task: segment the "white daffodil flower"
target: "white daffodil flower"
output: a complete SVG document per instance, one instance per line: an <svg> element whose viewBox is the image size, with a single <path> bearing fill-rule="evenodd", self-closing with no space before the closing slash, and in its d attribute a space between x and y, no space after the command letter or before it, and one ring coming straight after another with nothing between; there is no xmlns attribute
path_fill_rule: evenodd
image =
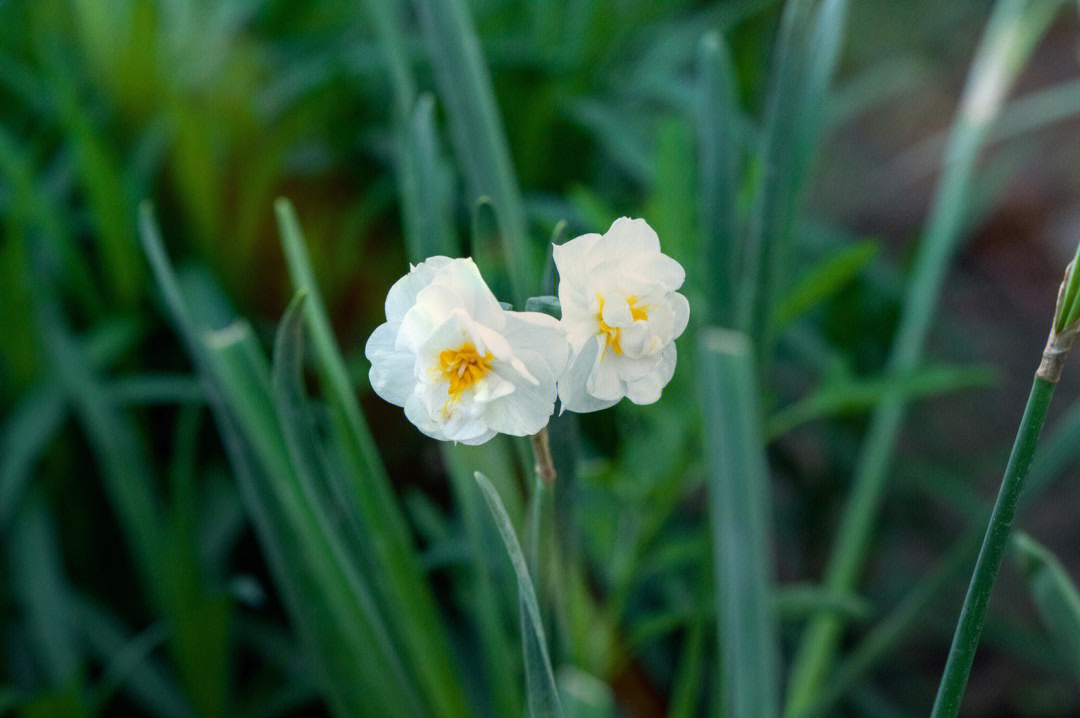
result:
<svg viewBox="0 0 1080 718"><path fill-rule="evenodd" d="M677 261L661 253L657 235L643 219L618 218L604 235L586 234L554 248L554 259L560 278L558 291L563 322L572 351L567 371L559 380L558 391L563 408L575 412L590 412L610 407L624 397L637 404L655 403L673 375L677 356L674 340L682 334L688 323L689 307L686 298L677 292L685 280L685 271Z"/></svg>
<svg viewBox="0 0 1080 718"><path fill-rule="evenodd" d="M416 266L390 289L386 302L387 322L379 326L368 339L365 352L371 364L370 379L375 392L391 403L404 407L406 417L429 437L473 445L488 442L497 432L520 436L535 434L547 424L554 409L557 378L563 374L570 350L559 321L542 313L506 311L497 301L471 259L431 258Z"/></svg>

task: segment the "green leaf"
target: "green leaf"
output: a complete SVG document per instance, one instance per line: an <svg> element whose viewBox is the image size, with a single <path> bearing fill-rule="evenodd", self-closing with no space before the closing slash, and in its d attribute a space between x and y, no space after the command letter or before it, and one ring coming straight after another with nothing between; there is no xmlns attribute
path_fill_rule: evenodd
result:
<svg viewBox="0 0 1080 718"><path fill-rule="evenodd" d="M992 367L976 365L965 367L940 366L924 368L907 376L864 379L858 378L847 378L827 383L808 397L778 411L770 417L766 425L766 438L773 439L806 422L827 417L872 409L885 397L901 396L907 401L948 392L993 385L998 376Z"/></svg>
<svg viewBox="0 0 1080 718"><path fill-rule="evenodd" d="M506 138L476 31L464 0L420 0L417 4L421 27L431 54L431 63L446 112L455 153L469 186L472 202L484 196L491 200L502 240L506 264L509 270L513 303L519 307L536 289L540 276L538 254L529 242L527 222Z"/></svg>
<svg viewBox="0 0 1080 718"><path fill-rule="evenodd" d="M756 385L756 370L749 341L744 335L714 328L703 329L700 340L704 413L704 432L708 463L708 494L718 597L716 609L720 633L721 683L728 714L737 718L767 718L778 715L780 690L778 633L773 602L771 509L769 482Z"/></svg>
<svg viewBox="0 0 1080 718"><path fill-rule="evenodd" d="M477 471L474 476L488 505L494 522L504 543L516 575L519 593L526 682L530 712L533 718L554 718L564 716L555 683L538 601L525 559L515 532L497 491L486 476Z"/></svg>
<svg viewBox="0 0 1080 718"><path fill-rule="evenodd" d="M271 395L271 376L268 363L249 325L239 321L210 333L195 324L167 259L149 208L144 206L141 222L142 239L159 285L196 364L210 386L211 405L256 532L290 616L299 631L316 666L320 688L335 715L344 716L361 714L373 705L386 715L414 715L423 709L403 676L403 669L386 650L388 642L373 619L376 614L356 572L357 557L345 555L342 539L319 505L311 503L310 484L304 484L292 462L287 439L278 421L279 411Z"/></svg>
<svg viewBox="0 0 1080 718"><path fill-rule="evenodd" d="M944 169L918 249L888 363L888 371L896 376L905 374L918 367L951 259L956 253L969 219L967 211L977 159L1005 96L1048 27L1061 3L1056 1L998 0L988 25L981 38L950 134L943 165ZM905 396L890 394L883 397L873 415L856 464L851 493L833 549L825 584L837 592L852 591L862 570L881 499L889 474L889 467L906 408ZM811 624L801 642L792 668L786 713L795 715L808 705L828 674L843 630L843 620L835 615L821 616Z"/></svg>
<svg viewBox="0 0 1080 718"><path fill-rule="evenodd" d="M69 589L63 592L64 616L69 623L69 628L85 642L88 653L92 655L103 665L110 665L122 651L131 646L136 639L118 619L88 598ZM196 714L172 675L151 658L136 662L119 677L124 687L135 703L155 715L171 718L194 718Z"/></svg>
<svg viewBox="0 0 1080 718"><path fill-rule="evenodd" d="M65 398L62 388L55 382L47 382L25 392L16 405L10 409L0 430L0 534L5 529L20 498L31 478L34 465L62 428L67 415Z"/></svg>
<svg viewBox="0 0 1080 718"><path fill-rule="evenodd" d="M200 404L206 401L205 393L198 379L188 375L140 374L117 378L108 384L107 390L115 402L122 405L157 405L180 404Z"/></svg>
<svg viewBox="0 0 1080 718"><path fill-rule="evenodd" d="M858 595L838 595L813 585L782 586L775 590L773 598L776 613L780 618L789 620L806 618L818 613L832 612L842 614L850 621L864 621L872 615L873 608L868 600Z"/></svg>
<svg viewBox="0 0 1080 718"><path fill-rule="evenodd" d="M1064 667L1080 680L1080 593L1057 558L1046 548L1024 533L1018 533L1012 537L1014 556L1027 581L1033 600L1057 650L1057 658L1064 663Z"/></svg>
<svg viewBox="0 0 1080 718"><path fill-rule="evenodd" d="M117 516L144 582L154 602L163 607L167 605L169 593L166 587L165 566L160 557L168 555L161 523L162 513L151 487L155 484L153 467L145 445L134 422L120 410L95 372L85 351L70 333L58 307L53 300L42 297L39 301L38 329L48 361L70 401L96 457L106 493Z"/></svg>
<svg viewBox="0 0 1080 718"><path fill-rule="evenodd" d="M307 406L307 398L302 386L304 365L302 359L306 295L301 291L291 301L282 319L275 339L272 378L272 393L274 405L292 464L295 468L300 494L295 499L295 506L307 515L303 519L320 528L327 551L336 558L345 588L353 594L370 626L370 635L363 640L374 641L395 680L396 690L409 696L411 683L390 633L384 622L371 589L348 554L346 545L333 529L334 522L331 512L334 498L328 484L327 473L332 471L319 451L321 442L316 433Z"/></svg>
<svg viewBox="0 0 1080 718"><path fill-rule="evenodd" d="M791 322L833 296L853 281L878 255L880 247L876 242L866 241L840 250L823 261L807 270L790 291L781 299L775 308L772 323L776 331L780 331Z"/></svg>
<svg viewBox="0 0 1080 718"><path fill-rule="evenodd" d="M806 178L816 153L830 82L842 42L848 4L846 0L789 0L784 9L772 67L773 77L767 104L760 156L764 168L751 217L743 281L738 294L738 328L749 333L759 351L768 357L771 339L769 320L773 315L778 298L787 292L794 274L793 230L800 212Z"/></svg>
<svg viewBox="0 0 1080 718"><path fill-rule="evenodd" d="M540 296L538 297L530 297L525 304L525 310L533 312L541 312L549 315L557 319L561 318L561 305L557 296Z"/></svg>
<svg viewBox="0 0 1080 718"><path fill-rule="evenodd" d="M158 623L151 626L133 638L116 653L105 667L90 699L93 714L101 711L107 704L113 695L136 670L147 661L153 651L161 645L169 635L164 625Z"/></svg>
<svg viewBox="0 0 1080 718"><path fill-rule="evenodd" d="M705 285L709 290L709 307L708 324L729 325L734 311L735 281L739 267L737 249L739 245L737 217L741 151L735 132L736 127L738 82L728 47L719 33L714 31L706 34L700 45L698 54L699 104L697 116L699 180L698 197L698 224L704 271L709 280Z"/></svg>
<svg viewBox="0 0 1080 718"><path fill-rule="evenodd" d="M11 540L6 546L16 600L22 609L34 655L48 680L49 688L56 690L80 689L85 679L82 657L66 614L63 601L64 577L59 541L53 520L41 495L31 494L14 521Z"/></svg>
<svg viewBox="0 0 1080 718"><path fill-rule="evenodd" d="M473 616L484 655L483 667L488 677L488 691L500 715L521 715L524 705L517 663L506 659L517 647L507 628L510 602L495 590L496 567L487 559L498 542L497 531L485 517L486 505L472 474L479 468L484 475L513 476L515 465L508 437L500 436L482 445L474 446L443 444L442 448L469 549L469 556L472 569L472 582L463 602L463 609ZM522 508L519 504L510 509L515 516L521 516Z"/></svg>
<svg viewBox="0 0 1080 718"><path fill-rule="evenodd" d="M290 275L296 291L305 294L304 311L320 382L330 407L332 446L326 453L344 462L343 470L330 472L330 485L336 502L351 512L359 546L366 547L374 558L370 577L381 598L396 637L401 640L411 668L417 671L420 684L440 715L465 716L468 712L459 674L451 652L449 638L433 594L421 570L412 539L354 391L315 281L297 217L290 204L282 198L275 205Z"/></svg>
<svg viewBox="0 0 1080 718"><path fill-rule="evenodd" d="M406 245L409 262L418 263L432 256L459 256L460 249L453 225L454 181L452 169L442 155L435 123L434 97L425 93L417 100L415 109L405 128L400 129L402 149L398 173L402 203Z"/></svg>

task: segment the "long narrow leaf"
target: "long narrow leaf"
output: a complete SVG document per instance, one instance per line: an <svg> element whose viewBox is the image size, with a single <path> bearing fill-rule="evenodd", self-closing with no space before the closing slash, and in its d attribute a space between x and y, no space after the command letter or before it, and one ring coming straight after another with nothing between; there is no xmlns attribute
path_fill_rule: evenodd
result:
<svg viewBox="0 0 1080 718"><path fill-rule="evenodd" d="M784 11L773 64L773 80L768 101L761 151L764 170L751 217L743 284L739 291L738 327L750 333L758 349L768 356L770 321L778 296L785 294L793 276L792 232L800 209L806 175L815 153L829 82L838 57L847 13L848 0L789 0Z"/></svg>
<svg viewBox="0 0 1080 718"><path fill-rule="evenodd" d="M335 714L344 717L374 710L386 715L416 715L418 708L392 668L392 660L381 650L350 564L343 556L339 540L329 533L334 528L319 520L304 496L291 460L271 395L269 366L248 325L239 322L209 334L194 322L167 258L148 206L141 216L141 231L146 251L173 317L211 391L212 406L248 510L290 614L314 659L321 689Z"/></svg>
<svg viewBox="0 0 1080 718"><path fill-rule="evenodd" d="M699 52L700 105L697 116L699 151L699 227L705 272L709 279L709 324L728 325L734 310L734 282L738 271L737 200L739 176L740 147L735 136L735 117L737 113L737 80L729 51L720 34L712 31L702 40Z"/></svg>
<svg viewBox="0 0 1080 718"><path fill-rule="evenodd" d="M477 471L474 476L489 507L494 522L504 543L516 575L519 592L526 680L530 710L533 718L557 718L562 716L562 707L556 687L536 592L529 574L525 558L513 527L496 490L487 477Z"/></svg>
<svg viewBox="0 0 1080 718"><path fill-rule="evenodd" d="M402 642L425 690L440 716L464 716L468 712L458 672L452 658L445 626L430 588L421 572L412 540L390 486L389 479L360 408L318 290L295 212L287 201L279 200L276 205L283 243L291 277L296 290L305 294L305 314L316 361L331 410L334 442L348 469L348 473L332 475L333 491L351 508L356 507L356 522L362 524L363 541L374 553L373 581L377 582L396 634Z"/></svg>
<svg viewBox="0 0 1080 718"><path fill-rule="evenodd" d="M473 201L483 197L490 198L498 222L506 264L509 268L511 289L515 304L522 307L527 297L536 292L540 274L537 254L529 243L527 223L513 166L490 80L473 23L463 0L416 0L424 34L430 48L440 96L446 109L455 153L469 185Z"/></svg>
<svg viewBox="0 0 1080 718"><path fill-rule="evenodd" d="M748 339L743 335L712 328L703 331L700 342L703 379L704 427L709 465L708 489L718 601L717 612L720 634L723 694L731 716L739 718L773 718L779 714L779 653L775 609L772 600L772 547L768 473L756 389L756 369Z"/></svg>
<svg viewBox="0 0 1080 718"><path fill-rule="evenodd" d="M1056 658L1062 661L1067 670L1080 680L1080 594L1058 559L1047 549L1026 534L1018 533L1013 537L1012 542L1018 564L1026 576L1030 592L1041 617L1057 650Z"/></svg>
<svg viewBox="0 0 1080 718"><path fill-rule="evenodd" d="M999 0L978 48L948 144L943 174L919 248L887 370L900 375L918 366L949 263L960 242L975 164L991 124L1000 110L1003 99L1061 4L1053 1ZM856 466L852 491L840 525L825 581L833 591L848 592L856 585L869 545L869 538L887 479L889 465L906 408L904 398L895 394L884 397L874 414ZM830 667L845 622L838 616L821 616L811 624L801 642L792 671L787 708L790 714L798 713L810 702Z"/></svg>

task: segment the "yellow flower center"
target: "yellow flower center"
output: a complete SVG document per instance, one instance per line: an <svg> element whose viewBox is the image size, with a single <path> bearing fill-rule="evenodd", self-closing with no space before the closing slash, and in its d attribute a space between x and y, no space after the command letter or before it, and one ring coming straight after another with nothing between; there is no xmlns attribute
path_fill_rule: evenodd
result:
<svg viewBox="0 0 1080 718"><path fill-rule="evenodd" d="M493 355L489 352L481 356L471 342L466 342L456 349L446 349L439 354L440 368L444 377L449 383L448 394L455 399L459 398L461 394L484 376L492 367Z"/></svg>
<svg viewBox="0 0 1080 718"><path fill-rule="evenodd" d="M599 308L596 316L599 324L599 334L606 335L608 344L616 354L622 354L621 343L621 329L617 327L612 327L604 321L602 314L605 301L603 296L597 295L599 304ZM648 316L647 311L643 308L637 305L637 299L636 295L631 295L626 297L626 301L629 306L633 321L647 320Z"/></svg>

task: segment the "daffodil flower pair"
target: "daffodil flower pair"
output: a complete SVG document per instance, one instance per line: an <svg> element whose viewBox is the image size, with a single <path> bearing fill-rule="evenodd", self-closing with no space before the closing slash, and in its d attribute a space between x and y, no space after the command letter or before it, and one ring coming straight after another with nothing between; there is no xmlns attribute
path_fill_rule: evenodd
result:
<svg viewBox="0 0 1080 718"><path fill-rule="evenodd" d="M603 235L586 234L553 248L559 279L560 321L544 313L503 309L471 259L428 258L393 285L386 299L386 321L373 332L366 345L372 387L383 399L404 408L406 417L429 437L478 445L501 433L519 436L534 435L547 425L558 397L564 411L587 412L608 408L624 397L637 404L655 403L674 372L677 357L674 341L686 329L689 313L688 301L677 292L686 277L682 266L661 252L657 235L644 220L621 218Z"/></svg>

